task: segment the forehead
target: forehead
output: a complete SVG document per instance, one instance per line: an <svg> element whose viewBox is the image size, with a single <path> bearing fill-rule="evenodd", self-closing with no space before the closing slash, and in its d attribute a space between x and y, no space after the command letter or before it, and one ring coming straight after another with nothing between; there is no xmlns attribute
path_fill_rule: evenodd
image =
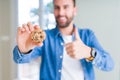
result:
<svg viewBox="0 0 120 80"><path fill-rule="evenodd" d="M58 6L67 5L73 5L73 0L54 0L54 5L60 5Z"/></svg>

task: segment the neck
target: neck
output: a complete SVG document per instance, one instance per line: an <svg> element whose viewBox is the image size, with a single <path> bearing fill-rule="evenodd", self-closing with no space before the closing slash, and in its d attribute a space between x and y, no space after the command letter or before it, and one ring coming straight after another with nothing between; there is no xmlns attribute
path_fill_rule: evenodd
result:
<svg viewBox="0 0 120 80"><path fill-rule="evenodd" d="M73 31L73 24L70 24L70 25L64 28L60 28L59 26L59 29L63 36L64 35L72 35Z"/></svg>

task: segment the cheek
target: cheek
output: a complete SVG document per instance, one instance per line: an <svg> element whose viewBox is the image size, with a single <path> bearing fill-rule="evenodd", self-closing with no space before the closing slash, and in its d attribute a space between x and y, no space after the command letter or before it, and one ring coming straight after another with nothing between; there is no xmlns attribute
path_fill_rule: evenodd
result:
<svg viewBox="0 0 120 80"><path fill-rule="evenodd" d="M55 10L54 13L55 18L58 14Z"/></svg>
<svg viewBox="0 0 120 80"><path fill-rule="evenodd" d="M75 10L73 14L75 17L77 14Z"/></svg>
<svg viewBox="0 0 120 80"><path fill-rule="evenodd" d="M73 13L71 12L67 12L66 15L66 17L72 17L73 15Z"/></svg>
<svg viewBox="0 0 120 80"><path fill-rule="evenodd" d="M70 16L74 14L74 11L70 10L66 10L66 14Z"/></svg>

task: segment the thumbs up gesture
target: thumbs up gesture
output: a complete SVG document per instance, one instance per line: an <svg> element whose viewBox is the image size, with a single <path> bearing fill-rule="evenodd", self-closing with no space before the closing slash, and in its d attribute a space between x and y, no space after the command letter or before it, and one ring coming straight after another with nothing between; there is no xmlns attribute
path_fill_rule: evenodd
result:
<svg viewBox="0 0 120 80"><path fill-rule="evenodd" d="M77 59L81 59L90 57L90 52L91 48L84 44L82 40L81 40L79 35L78 30L75 26L73 31L75 39L73 42L72 42L65 44L65 47L67 54L73 58Z"/></svg>

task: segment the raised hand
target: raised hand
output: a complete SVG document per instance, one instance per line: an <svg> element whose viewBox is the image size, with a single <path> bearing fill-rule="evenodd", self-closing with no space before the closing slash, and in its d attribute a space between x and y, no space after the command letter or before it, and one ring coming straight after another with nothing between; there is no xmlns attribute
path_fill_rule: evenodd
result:
<svg viewBox="0 0 120 80"><path fill-rule="evenodd" d="M65 47L68 55L69 55L73 58L77 59L81 59L90 57L90 52L91 48L85 45L82 40L81 40L79 35L78 32L77 28L74 28L73 32L74 34L75 40L72 42L65 44Z"/></svg>
<svg viewBox="0 0 120 80"><path fill-rule="evenodd" d="M33 24L29 22L27 24L23 24L22 27L18 27L17 36L16 38L19 50L21 51L19 52L25 53L32 49L36 46L40 46L43 44L41 43L37 43L33 42L30 35L32 31L36 30L34 29L39 29L39 26L35 25L36 26L31 25Z"/></svg>

